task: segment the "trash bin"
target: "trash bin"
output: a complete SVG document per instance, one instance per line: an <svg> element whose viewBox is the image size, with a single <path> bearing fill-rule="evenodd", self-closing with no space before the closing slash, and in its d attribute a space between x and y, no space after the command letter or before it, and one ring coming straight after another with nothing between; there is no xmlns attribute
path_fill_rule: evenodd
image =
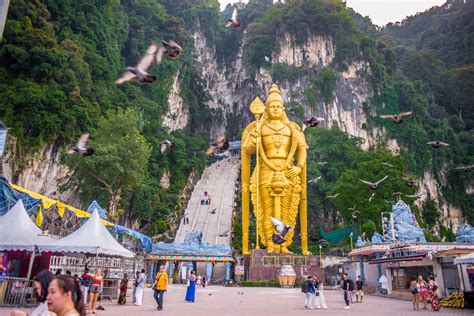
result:
<svg viewBox="0 0 474 316"><path fill-rule="evenodd" d="M470 292L464 291L464 296L465 308L468 309L474 309L474 291L468 291Z"/></svg>

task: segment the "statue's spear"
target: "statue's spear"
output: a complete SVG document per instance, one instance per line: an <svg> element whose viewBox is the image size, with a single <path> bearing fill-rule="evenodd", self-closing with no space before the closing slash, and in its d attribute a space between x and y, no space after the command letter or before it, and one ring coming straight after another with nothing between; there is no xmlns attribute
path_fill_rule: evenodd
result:
<svg viewBox="0 0 474 316"><path fill-rule="evenodd" d="M259 143L260 135L259 122L265 110L265 106L260 98L256 97L252 103L251 102L250 109L251 113L255 116L256 120L256 130L258 134L256 140L256 207L256 212L255 210L256 218L256 245L255 249L260 249L259 244Z"/></svg>

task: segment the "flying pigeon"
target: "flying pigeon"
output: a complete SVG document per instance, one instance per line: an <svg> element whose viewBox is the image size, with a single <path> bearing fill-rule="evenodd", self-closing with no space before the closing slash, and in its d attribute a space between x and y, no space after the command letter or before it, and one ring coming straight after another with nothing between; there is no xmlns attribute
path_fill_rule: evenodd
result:
<svg viewBox="0 0 474 316"><path fill-rule="evenodd" d="M335 199L339 194L340 196L340 193L337 193L333 195L328 195L327 198L331 199Z"/></svg>
<svg viewBox="0 0 474 316"><path fill-rule="evenodd" d="M227 230L222 233L217 235L220 237L227 237L229 233L229 230Z"/></svg>
<svg viewBox="0 0 474 316"><path fill-rule="evenodd" d="M169 140L167 139L162 142L161 141L161 146L160 150L162 154L167 150L175 146L176 145Z"/></svg>
<svg viewBox="0 0 474 316"><path fill-rule="evenodd" d="M317 181L321 179L322 176L320 176L316 178L308 181L308 183L317 183Z"/></svg>
<svg viewBox="0 0 474 316"><path fill-rule="evenodd" d="M427 193L419 193L421 194L413 195L406 195L406 194L404 195L410 198L412 198L416 200L420 199L422 196L426 194Z"/></svg>
<svg viewBox="0 0 474 316"><path fill-rule="evenodd" d="M370 190L374 190L378 189L380 183L388 178L388 176L385 176L384 178L374 183L375 182L371 182L360 179L359 180L364 183L368 185Z"/></svg>
<svg viewBox="0 0 474 316"><path fill-rule="evenodd" d="M213 293L210 293L207 295L212 296Z"/></svg>
<svg viewBox="0 0 474 316"><path fill-rule="evenodd" d="M400 200L402 193L400 192L394 192L392 195L392 197L396 197L398 202L399 199Z"/></svg>
<svg viewBox="0 0 474 316"><path fill-rule="evenodd" d="M448 143L442 142L437 140L435 141L431 141L426 144L433 146L432 147L437 149L441 147L441 146L445 146L448 147L449 145Z"/></svg>
<svg viewBox="0 0 474 316"><path fill-rule="evenodd" d="M159 49L157 44L150 45L145 54L140 61L135 67L127 67L127 72L124 73L119 79L114 82L117 84L121 84L131 80L138 80L143 82L152 83L158 78L154 75L150 75L147 71L152 67L155 62L160 63L164 51L161 49Z"/></svg>
<svg viewBox="0 0 474 316"><path fill-rule="evenodd" d="M469 165L471 166L464 166L456 167L456 170L461 170L466 172L470 172L470 171L474 170L474 165Z"/></svg>
<svg viewBox="0 0 474 316"><path fill-rule="evenodd" d="M226 22L225 27L239 28L241 24L240 18L238 16L237 8L234 8L232 15L230 19L228 19L227 24Z"/></svg>
<svg viewBox="0 0 474 316"><path fill-rule="evenodd" d="M304 121L302 128L303 133L307 127L314 127L318 126L319 122L324 121L324 118L318 117L312 117Z"/></svg>
<svg viewBox="0 0 474 316"><path fill-rule="evenodd" d="M164 53L166 53L169 57L174 58L178 57L180 54L182 50L182 47L172 40L170 40L167 42L163 40L162 39L163 48L165 49Z"/></svg>
<svg viewBox="0 0 474 316"><path fill-rule="evenodd" d="M391 164L386 162L382 162L382 165L392 168L395 167Z"/></svg>
<svg viewBox="0 0 474 316"><path fill-rule="evenodd" d="M224 135L217 136L215 141L210 143L206 153L208 155L212 155L217 151L223 152L229 149L229 143L228 141Z"/></svg>
<svg viewBox="0 0 474 316"><path fill-rule="evenodd" d="M94 154L95 150L91 148L86 147L89 137L89 133L83 133L77 142L76 146L73 147L67 151L67 154L71 154L78 153L82 154L82 156L90 156Z"/></svg>
<svg viewBox="0 0 474 316"><path fill-rule="evenodd" d="M208 213L215 215L213 214L216 214L216 208L213 209L213 210Z"/></svg>
<svg viewBox="0 0 474 316"><path fill-rule="evenodd" d="M282 222L271 216L271 220L274 226L277 233L278 234L273 234L272 239L274 243L280 245L284 243L285 241L285 237L289 231L293 229L290 225L286 225Z"/></svg>
<svg viewBox="0 0 474 316"><path fill-rule="evenodd" d="M393 124L397 124L397 125L402 123L404 119L404 116L411 116L412 114L412 112L410 111L408 112L402 112L396 115L382 115L379 117L386 119L391 119Z"/></svg>
<svg viewBox="0 0 474 316"><path fill-rule="evenodd" d="M373 199L375 195L375 193L374 191L370 197L369 197L368 201L371 202Z"/></svg>
<svg viewBox="0 0 474 316"><path fill-rule="evenodd" d="M319 162L316 164L321 165L325 165L328 163L326 162Z"/></svg>
<svg viewBox="0 0 474 316"><path fill-rule="evenodd" d="M355 214L357 204L356 203L353 207L349 208L348 209L348 210L353 211L354 211Z"/></svg>

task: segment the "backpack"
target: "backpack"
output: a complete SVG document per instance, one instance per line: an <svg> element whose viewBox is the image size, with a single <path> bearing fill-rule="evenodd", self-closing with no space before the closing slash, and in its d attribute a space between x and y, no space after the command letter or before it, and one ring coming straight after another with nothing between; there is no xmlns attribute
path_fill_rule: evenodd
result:
<svg viewBox="0 0 474 316"><path fill-rule="evenodd" d="M82 277L80 282L82 286L86 287L90 287L90 286L92 282L92 278L88 277L84 278L85 277Z"/></svg>
<svg viewBox="0 0 474 316"><path fill-rule="evenodd" d="M350 279L348 280L349 284L349 290L352 291L354 290L354 282Z"/></svg>
<svg viewBox="0 0 474 316"><path fill-rule="evenodd" d="M307 293L308 291L308 281L305 281L302 285L301 290L303 293Z"/></svg>

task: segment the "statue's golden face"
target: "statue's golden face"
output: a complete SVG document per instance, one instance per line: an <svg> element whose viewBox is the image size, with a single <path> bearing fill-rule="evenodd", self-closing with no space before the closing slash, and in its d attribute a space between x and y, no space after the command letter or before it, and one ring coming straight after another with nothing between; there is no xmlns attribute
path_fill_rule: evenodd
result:
<svg viewBox="0 0 474 316"><path fill-rule="evenodd" d="M267 109L268 115L270 119L280 119L283 117L284 109L285 109L282 103L278 101L274 101L269 104Z"/></svg>

